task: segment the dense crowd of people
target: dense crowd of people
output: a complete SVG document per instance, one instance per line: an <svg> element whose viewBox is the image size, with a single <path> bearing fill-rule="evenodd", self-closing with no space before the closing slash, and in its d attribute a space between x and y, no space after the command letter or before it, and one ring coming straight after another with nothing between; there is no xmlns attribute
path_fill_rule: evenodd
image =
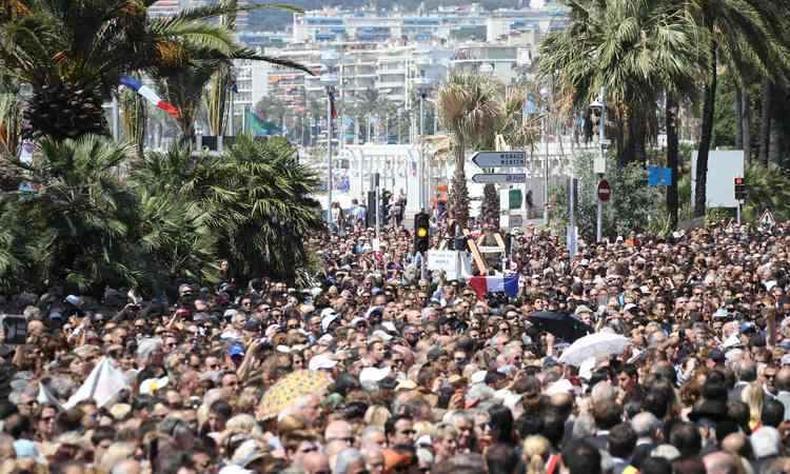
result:
<svg viewBox="0 0 790 474"><path fill-rule="evenodd" d="M520 275L516 297L493 293L482 297L469 286L436 273L423 280L412 256L412 237L406 229L390 226L374 242L374 231L359 226L340 235L315 236L310 243L324 263L313 288L299 289L263 278L249 282L235 282L232 268L224 267L225 280L214 289L181 284L169 300L108 289L100 300L54 288L45 295L18 294L3 301L6 312L24 315L27 341L1 346L3 395L0 401L0 473L285 473L330 474L427 473L433 474L790 473L790 307L790 226L782 223L769 230L725 223L660 239L635 234L601 245L581 243L577 255L570 259L559 239L540 229L526 228L511 240L512 269ZM594 333L626 336L627 346L572 363L564 361L576 339L537 323L536 313L566 315Z"/></svg>

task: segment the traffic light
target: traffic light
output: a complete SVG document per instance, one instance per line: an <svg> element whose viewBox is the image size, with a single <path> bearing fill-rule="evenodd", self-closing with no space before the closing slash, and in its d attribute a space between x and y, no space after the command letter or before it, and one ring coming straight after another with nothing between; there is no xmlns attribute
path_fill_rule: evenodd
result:
<svg viewBox="0 0 790 474"><path fill-rule="evenodd" d="M367 200L366 225L367 228L375 227L376 223L376 191L368 191Z"/></svg>
<svg viewBox="0 0 790 474"><path fill-rule="evenodd" d="M415 224L414 237L414 245L415 253L420 253L428 251L430 244L430 219L428 213L416 213L414 219Z"/></svg>
<svg viewBox="0 0 790 474"><path fill-rule="evenodd" d="M734 184L735 196L736 200L741 201L745 200L747 196L745 180L743 177L734 177Z"/></svg>
<svg viewBox="0 0 790 474"><path fill-rule="evenodd" d="M391 196L391 192L387 190L382 190L380 194L381 194L380 198L380 211L382 220L381 225L384 225L389 222L389 204Z"/></svg>

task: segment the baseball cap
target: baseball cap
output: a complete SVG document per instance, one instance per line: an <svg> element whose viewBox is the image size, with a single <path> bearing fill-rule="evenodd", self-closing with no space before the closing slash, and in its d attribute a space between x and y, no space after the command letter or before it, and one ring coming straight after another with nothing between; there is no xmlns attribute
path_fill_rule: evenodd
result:
<svg viewBox="0 0 790 474"><path fill-rule="evenodd" d="M234 343L229 346L228 351L228 355L231 357L241 357L245 355L244 345L238 343Z"/></svg>
<svg viewBox="0 0 790 474"><path fill-rule="evenodd" d="M308 370L313 370L332 369L337 365L337 361L333 359L327 354L318 354L310 359L308 366Z"/></svg>
<svg viewBox="0 0 790 474"><path fill-rule="evenodd" d="M334 309L330 308L325 308L321 313L321 325L323 332L327 332L330 326L339 316Z"/></svg>

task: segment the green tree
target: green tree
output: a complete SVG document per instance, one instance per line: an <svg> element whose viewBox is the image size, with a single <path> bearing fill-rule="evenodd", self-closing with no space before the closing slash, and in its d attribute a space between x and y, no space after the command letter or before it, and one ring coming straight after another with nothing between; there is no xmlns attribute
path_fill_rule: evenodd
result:
<svg viewBox="0 0 790 474"><path fill-rule="evenodd" d="M226 30L204 21L228 11L224 6L211 6L186 10L171 18L152 19L146 14L151 1L111 0L63 1L55 0L17 0L18 7L0 17L0 67L24 84L30 84L33 92L25 114L35 133L48 135L59 139L77 137L87 133L107 133L102 104L118 85L121 74L183 67L198 56L196 52L212 57L232 57L240 50Z"/></svg>
<svg viewBox="0 0 790 474"><path fill-rule="evenodd" d="M701 132L697 158L694 215L698 217L705 214L708 161L712 140L719 69L721 63L734 71L736 81L756 70L762 75L773 78L781 67L787 64L787 47L776 40L782 36L782 7L783 2L768 2L761 0L694 0L683 3L683 7L691 14L699 30L704 34L703 43L708 50L703 62L706 79L704 87Z"/></svg>
<svg viewBox="0 0 790 474"><path fill-rule="evenodd" d="M540 69L544 77L556 78L562 95L569 95L576 107L583 108L604 90L608 114L614 117L618 128L615 135L620 165L636 161L645 162L647 155L646 142L657 135L656 103L663 94L665 106L665 125L668 139L667 162L673 173L673 183L677 183L678 155L678 106L680 101L692 96L698 76L698 65L706 52L698 48L699 34L692 16L670 0L581 0L570 2L570 25L566 30L550 34L542 46ZM668 188L667 199L674 226L677 221L677 186Z"/></svg>
<svg viewBox="0 0 790 474"><path fill-rule="evenodd" d="M463 227L467 226L469 215L469 199L465 172L466 150L468 146L479 142L481 137L490 131L492 125L501 113L501 103L497 100L495 87L491 81L481 76L465 75L453 75L439 91L437 103L442 124L452 135L455 160L455 168L451 183L449 199L450 217L458 222Z"/></svg>
<svg viewBox="0 0 790 474"><path fill-rule="evenodd" d="M135 145L138 157L142 157L144 153L146 126L148 115L148 104L146 100L133 91L125 89L118 94L118 104L120 112L120 117L124 138Z"/></svg>
<svg viewBox="0 0 790 474"><path fill-rule="evenodd" d="M297 268L306 262L305 236L321 228L320 204L309 196L318 186L318 177L304 165L298 162L295 149L284 139L272 139L263 144L245 136L230 151L227 157L218 164L219 175L223 180L223 191L215 192L209 198L219 211L214 224L220 236L220 256L228 259L233 267L242 271L245 276L271 275L293 280Z"/></svg>
<svg viewBox="0 0 790 474"><path fill-rule="evenodd" d="M102 291L105 285L115 286L134 285L141 281L143 275L134 267L134 231L137 221L136 197L118 177L117 166L129 158L133 152L131 146L119 145L104 137L86 135L76 140L56 140L48 137L40 141L40 152L29 169L30 180L40 186L38 192L20 199L13 207L17 217L11 221L21 224L28 242L24 257L28 265L27 281L38 290L43 282L62 282L71 289L85 292Z"/></svg>

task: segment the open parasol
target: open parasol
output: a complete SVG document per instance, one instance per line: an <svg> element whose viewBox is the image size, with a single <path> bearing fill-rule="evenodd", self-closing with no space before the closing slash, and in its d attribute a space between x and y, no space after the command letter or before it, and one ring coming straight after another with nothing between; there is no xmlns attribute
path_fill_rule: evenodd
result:
<svg viewBox="0 0 790 474"><path fill-rule="evenodd" d="M585 360L592 357L605 357L622 353L628 345L630 341L624 336L611 332L601 332L585 336L577 340L563 351L559 359L560 362L571 365L578 366Z"/></svg>
<svg viewBox="0 0 790 474"><path fill-rule="evenodd" d="M322 396L327 388L331 383L331 379L327 373L321 371L299 370L285 376L265 391L260 403L258 411L259 417L264 420L269 419L276 416L300 397L305 395L314 394Z"/></svg>
<svg viewBox="0 0 790 474"><path fill-rule="evenodd" d="M570 343L588 334L594 332L593 328L583 322L575 317L567 313L547 311L539 311L529 315L527 319L536 329L553 334L556 337Z"/></svg>

